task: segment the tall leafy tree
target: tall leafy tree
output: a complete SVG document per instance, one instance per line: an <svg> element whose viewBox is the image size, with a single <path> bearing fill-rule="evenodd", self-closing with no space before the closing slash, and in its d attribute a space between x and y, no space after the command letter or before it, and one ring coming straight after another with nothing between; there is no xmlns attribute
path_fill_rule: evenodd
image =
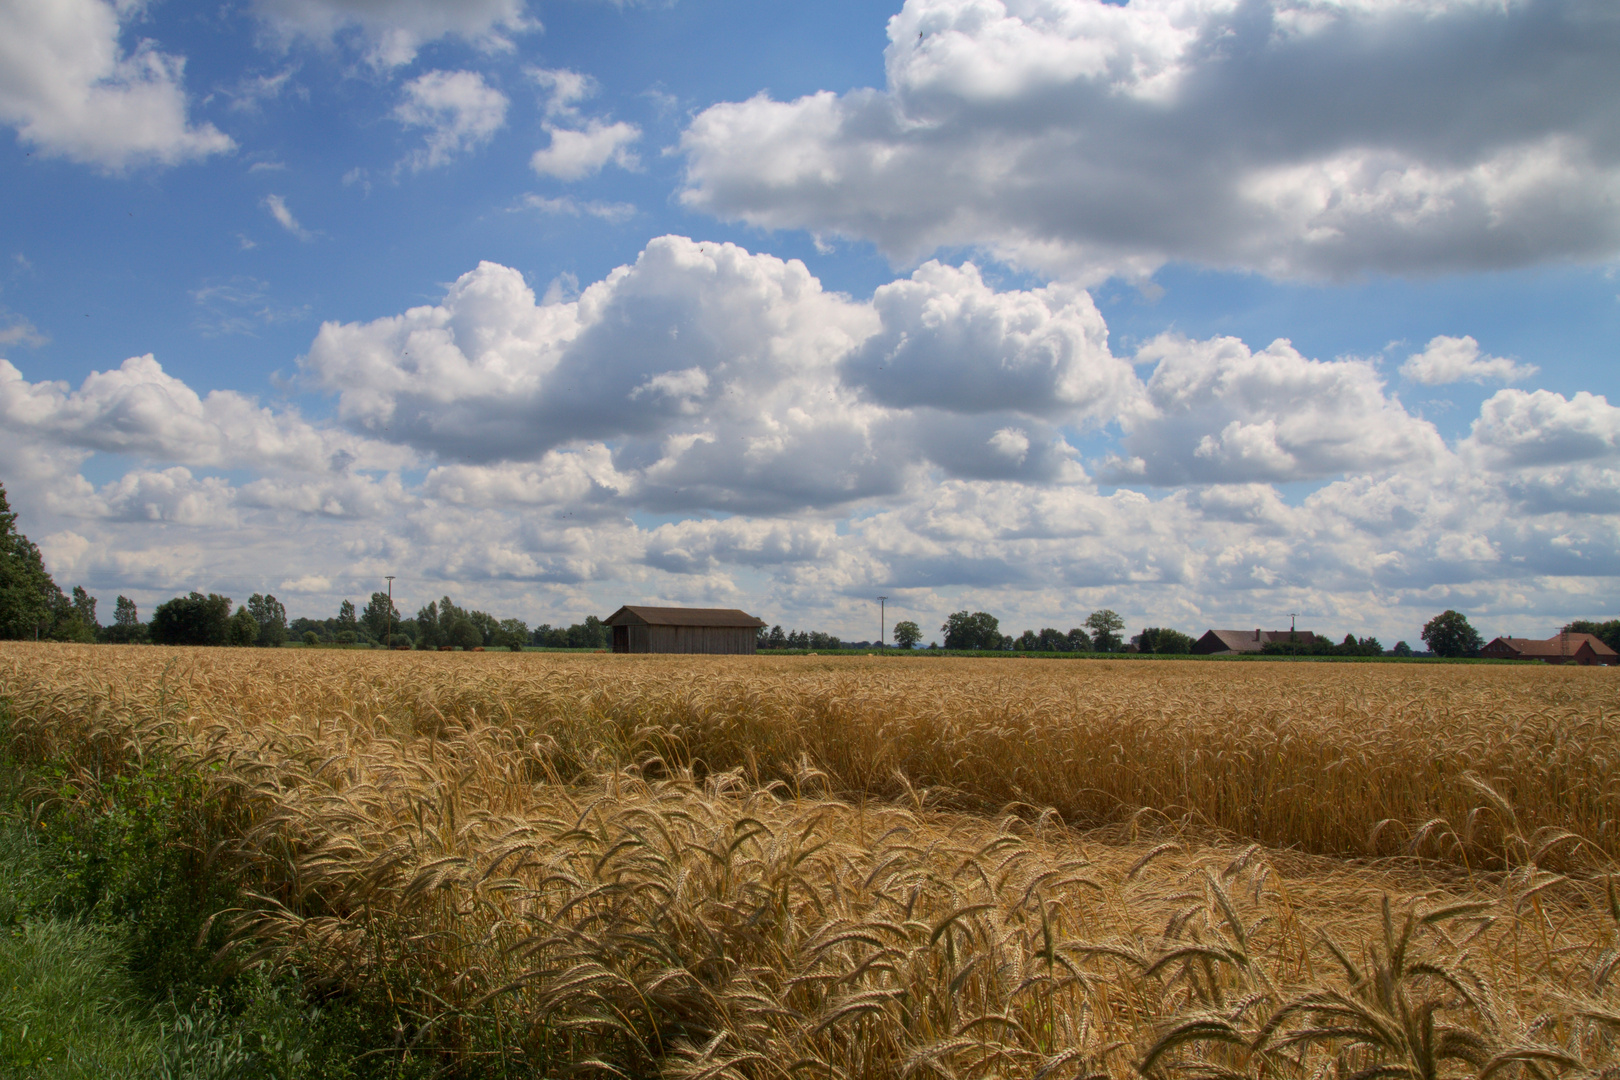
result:
<svg viewBox="0 0 1620 1080"><path fill-rule="evenodd" d="M390 628L398 625L401 616L385 592L374 592L360 618L368 634L376 641L385 641L389 634Z"/></svg>
<svg viewBox="0 0 1620 1080"><path fill-rule="evenodd" d="M1140 652L1164 654L1185 654L1190 652L1193 641L1191 637L1174 629L1150 627L1145 629L1133 639Z"/></svg>
<svg viewBox="0 0 1620 1080"><path fill-rule="evenodd" d="M427 605L420 608L416 614L415 621L417 629L416 643L417 649L432 650L443 644L448 644L440 623L440 612L437 602L430 601Z"/></svg>
<svg viewBox="0 0 1620 1080"><path fill-rule="evenodd" d="M97 600L92 596L81 586L75 586L72 590L72 608L79 621L87 628L93 631L100 629L100 624L96 614Z"/></svg>
<svg viewBox="0 0 1620 1080"><path fill-rule="evenodd" d="M944 638L944 647L948 649L991 650L1005 648L1005 643L999 631L999 620L983 611L970 613L964 610L951 614L941 628Z"/></svg>
<svg viewBox="0 0 1620 1080"><path fill-rule="evenodd" d="M468 650L484 646L483 636L470 620L462 616L453 619L448 628L446 643Z"/></svg>
<svg viewBox="0 0 1620 1080"><path fill-rule="evenodd" d="M1086 620L1085 626L1091 631L1092 649L1097 652L1118 652L1124 644L1120 634L1124 627L1124 620L1110 608L1093 612Z"/></svg>
<svg viewBox="0 0 1620 1080"><path fill-rule="evenodd" d="M529 629L524 621L516 618L509 618L501 621L493 642L497 647L503 647L515 652L520 651L529 639L530 633Z"/></svg>
<svg viewBox="0 0 1620 1080"><path fill-rule="evenodd" d="M1054 652L1064 652L1071 651L1071 647L1068 637L1057 629L1048 627L1041 630L1037 636L1037 647L1039 651Z"/></svg>
<svg viewBox="0 0 1620 1080"><path fill-rule="evenodd" d="M223 645L229 643L232 602L229 597L211 593L206 595L194 591L185 597L177 597L157 606L154 610L150 628L151 639L157 644L176 645Z"/></svg>
<svg viewBox="0 0 1620 1080"><path fill-rule="evenodd" d="M284 643L287 637L287 621L285 607L272 595L254 593L245 607L257 625L256 643L262 646L278 647Z"/></svg>
<svg viewBox="0 0 1620 1080"><path fill-rule="evenodd" d="M0 485L0 638L23 639L50 637L59 609L65 606L65 599L46 569L38 548L16 528L16 514L10 509L3 485Z"/></svg>
<svg viewBox="0 0 1620 1080"><path fill-rule="evenodd" d="M119 595L116 600L113 623L102 630L100 636L103 641L122 644L144 642L147 638L147 627L140 622L137 605L126 596Z"/></svg>
<svg viewBox="0 0 1620 1080"><path fill-rule="evenodd" d="M1420 635L1435 655L1442 657L1469 657L1478 655L1483 643L1478 633L1461 613L1449 609L1429 620Z"/></svg>
<svg viewBox="0 0 1620 1080"><path fill-rule="evenodd" d="M908 620L896 623L891 631L896 646L905 649L913 649L922 640L922 631L916 622Z"/></svg>
<svg viewBox="0 0 1620 1080"><path fill-rule="evenodd" d="M246 606L241 606L226 625L226 644L234 646L252 646L258 641L260 624Z"/></svg>

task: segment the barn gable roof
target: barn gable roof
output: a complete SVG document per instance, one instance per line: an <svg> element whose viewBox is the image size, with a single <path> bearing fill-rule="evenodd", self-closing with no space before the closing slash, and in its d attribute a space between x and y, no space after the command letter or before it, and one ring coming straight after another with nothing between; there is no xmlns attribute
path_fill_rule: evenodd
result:
<svg viewBox="0 0 1620 1080"><path fill-rule="evenodd" d="M1262 651L1265 645L1273 643L1287 644L1291 643L1307 646L1314 644L1318 636L1309 631L1295 631L1233 630L1211 629L1196 642L1195 652L1216 652L1227 651L1241 653Z"/></svg>
<svg viewBox="0 0 1620 1080"><path fill-rule="evenodd" d="M611 626L628 625L708 627L759 628L767 626L764 621L737 609L634 606L626 605L602 621Z"/></svg>
<svg viewBox="0 0 1620 1080"><path fill-rule="evenodd" d="M1503 636L1496 639L1482 651L1497 652L1507 652L1522 658L1545 658L1575 656L1583 645L1588 646L1592 654L1603 659L1620 658L1615 652L1600 639L1591 634L1579 633L1569 633L1565 642L1563 634L1556 634L1545 640L1531 639ZM1499 641L1506 648L1492 649Z"/></svg>

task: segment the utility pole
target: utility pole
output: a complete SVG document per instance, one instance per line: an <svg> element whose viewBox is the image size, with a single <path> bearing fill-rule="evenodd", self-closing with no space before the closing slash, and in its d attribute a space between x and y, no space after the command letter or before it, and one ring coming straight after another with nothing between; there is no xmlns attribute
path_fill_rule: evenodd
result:
<svg viewBox="0 0 1620 1080"><path fill-rule="evenodd" d="M880 632L879 645L886 645L886 621L885 616L887 596L881 596L877 598L880 602Z"/></svg>
<svg viewBox="0 0 1620 1080"><path fill-rule="evenodd" d="M391 652L391 638L393 609L392 600L392 585L395 575L385 575L388 582L388 601L386 646Z"/></svg>
<svg viewBox="0 0 1620 1080"><path fill-rule="evenodd" d="M1297 613L1290 613L1291 624L1290 629L1291 657L1297 656L1297 640L1296 625Z"/></svg>

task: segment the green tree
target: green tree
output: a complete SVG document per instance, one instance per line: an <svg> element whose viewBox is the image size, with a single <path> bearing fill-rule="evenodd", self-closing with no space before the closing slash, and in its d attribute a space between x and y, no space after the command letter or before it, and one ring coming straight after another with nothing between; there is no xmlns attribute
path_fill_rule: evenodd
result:
<svg viewBox="0 0 1620 1080"><path fill-rule="evenodd" d="M227 643L229 622L231 617L231 598L211 593L206 596L193 590L187 597L177 597L154 608L150 631L153 642L164 645L222 645Z"/></svg>
<svg viewBox="0 0 1620 1080"><path fill-rule="evenodd" d="M1124 644L1119 632L1125 627L1122 617L1109 608L1093 612L1086 620L1085 625L1091 632L1092 650L1098 652L1118 652Z"/></svg>
<svg viewBox="0 0 1620 1080"><path fill-rule="evenodd" d="M65 599L46 569L37 547L16 528L16 514L10 509L4 487L0 484L0 638L26 639L50 636L57 611Z"/></svg>
<svg viewBox="0 0 1620 1080"><path fill-rule="evenodd" d="M448 628L447 643L468 650L484 646L484 637L468 618L463 616L455 619Z"/></svg>
<svg viewBox="0 0 1620 1080"><path fill-rule="evenodd" d="M418 610L415 619L417 628L416 647L422 650L432 650L443 644L447 644L440 623L440 615L437 603L432 601Z"/></svg>
<svg viewBox="0 0 1620 1080"><path fill-rule="evenodd" d="M100 639L106 642L122 644L144 642L147 637L147 628L140 622L137 607L129 598L119 595L116 601L113 623L100 631Z"/></svg>
<svg viewBox="0 0 1620 1080"><path fill-rule="evenodd" d="M1413 651L1405 640L1399 640L1395 645L1391 651L1392 655L1398 657L1409 657L1413 655Z"/></svg>
<svg viewBox="0 0 1620 1080"><path fill-rule="evenodd" d="M922 631L916 622L908 620L896 623L892 630L892 636L896 646L905 649L913 649L922 640Z"/></svg>
<svg viewBox="0 0 1620 1080"><path fill-rule="evenodd" d="M473 610L466 613L466 619L479 631L481 638L481 643L487 647L496 644L495 638L500 633L500 622L491 614L478 610Z"/></svg>
<svg viewBox="0 0 1620 1080"><path fill-rule="evenodd" d="M1048 627L1041 630L1037 636L1039 650L1045 652L1065 652L1072 651L1068 637L1060 631L1054 628Z"/></svg>
<svg viewBox="0 0 1620 1080"><path fill-rule="evenodd" d="M514 618L501 621L493 642L498 647L504 647L514 652L522 651L524 644L528 641L530 633L525 621Z"/></svg>
<svg viewBox="0 0 1620 1080"><path fill-rule="evenodd" d="M1076 627L1070 630L1067 635L1069 651L1082 652L1093 652L1093 643L1091 637L1085 629Z"/></svg>
<svg viewBox="0 0 1620 1080"><path fill-rule="evenodd" d="M571 625L567 631L567 646L573 648L592 649L611 648L611 628L594 615L589 615L583 622Z"/></svg>
<svg viewBox="0 0 1620 1080"><path fill-rule="evenodd" d="M950 615L941 628L944 638L944 647L948 649L979 650L996 650L1004 647L1003 638L999 631L999 620L983 611L970 613L964 610Z"/></svg>
<svg viewBox="0 0 1620 1080"><path fill-rule="evenodd" d="M72 605L73 611L83 625L93 631L100 629L100 624L96 614L97 600L92 596L81 586L75 586L72 591Z"/></svg>
<svg viewBox="0 0 1620 1080"><path fill-rule="evenodd" d="M1166 654L1190 654L1193 638L1172 628L1146 628L1132 640L1142 653Z"/></svg>
<svg viewBox="0 0 1620 1080"><path fill-rule="evenodd" d="M313 646L317 644L319 639L316 633L312 630L305 632L302 637L303 643L307 646Z"/></svg>
<svg viewBox="0 0 1620 1080"><path fill-rule="evenodd" d="M258 621L246 606L240 606L229 621L226 630L226 644L233 646L244 647L253 645L258 641L260 625Z"/></svg>
<svg viewBox="0 0 1620 1080"><path fill-rule="evenodd" d="M347 631L358 632L358 624L356 616L356 610L351 600L345 599L341 602L337 620L337 628L339 632Z"/></svg>
<svg viewBox="0 0 1620 1080"><path fill-rule="evenodd" d="M255 593L249 599L246 609L256 622L258 629L256 636L257 644L268 647L279 647L287 640L287 623L285 607L272 595L263 595Z"/></svg>
<svg viewBox="0 0 1620 1080"><path fill-rule="evenodd" d="M1421 633L1421 637L1436 656L1452 658L1478 656L1483 643L1481 637L1461 613L1449 609L1427 622Z"/></svg>
<svg viewBox="0 0 1620 1080"><path fill-rule="evenodd" d="M391 628L397 625L400 619L399 611L392 603L386 593L380 591L372 593L366 608L359 618L369 636L376 641L383 642L387 640Z"/></svg>

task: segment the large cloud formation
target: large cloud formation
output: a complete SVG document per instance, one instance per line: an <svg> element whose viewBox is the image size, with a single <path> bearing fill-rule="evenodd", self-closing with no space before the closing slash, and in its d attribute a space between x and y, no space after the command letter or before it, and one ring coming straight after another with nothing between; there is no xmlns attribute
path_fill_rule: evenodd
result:
<svg viewBox="0 0 1620 1080"><path fill-rule="evenodd" d="M1604 0L1145 0L910 0L889 22L885 89L717 104L696 116L684 134L686 205L730 219L871 241L898 263L913 263L939 249L972 244L1021 265L1078 279L1144 275L1173 259L1289 277L1339 278L1365 271L1431 273L1517 266L1553 259L1606 257L1620 248L1620 39L1620 9Z"/></svg>
<svg viewBox="0 0 1620 1080"><path fill-rule="evenodd" d="M928 263L863 300L827 291L803 264L720 244L664 236L573 300L539 299L517 270L484 262L448 286L439 301L371 322L324 324L300 365L306 389L329 396L334 416L322 422L224 390L199 394L142 356L72 386L30 380L0 362L0 470L58 574L154 599L193 587L277 590L318 611L394 572L421 602L444 591L526 618L598 615L629 596L760 608L772 620L865 634L867 597L882 593L927 627L965 604L998 612L1010 627L1078 624L1092 607L1111 606L1136 623L1255 625L1277 610L1312 612L1318 627L1411 638L1421 620L1446 605L1507 619L1561 618L1620 601L1620 410L1595 395L1504 388L1486 400L1467 434L1451 443L1403 405L1374 361L1310 359L1282 340L1256 350L1238 339L1159 336L1126 358L1111 352L1106 324L1086 292L1060 285L996 291L971 264Z"/></svg>
<svg viewBox="0 0 1620 1080"><path fill-rule="evenodd" d="M112 4L105 0L55 0L49 3L8 2L0 5L0 122L14 126L21 140L47 153L113 170L151 163L170 165L232 150L233 141L210 124L192 123L183 84L184 59L143 43L130 53L119 44L124 22L138 13L141 4Z"/></svg>

